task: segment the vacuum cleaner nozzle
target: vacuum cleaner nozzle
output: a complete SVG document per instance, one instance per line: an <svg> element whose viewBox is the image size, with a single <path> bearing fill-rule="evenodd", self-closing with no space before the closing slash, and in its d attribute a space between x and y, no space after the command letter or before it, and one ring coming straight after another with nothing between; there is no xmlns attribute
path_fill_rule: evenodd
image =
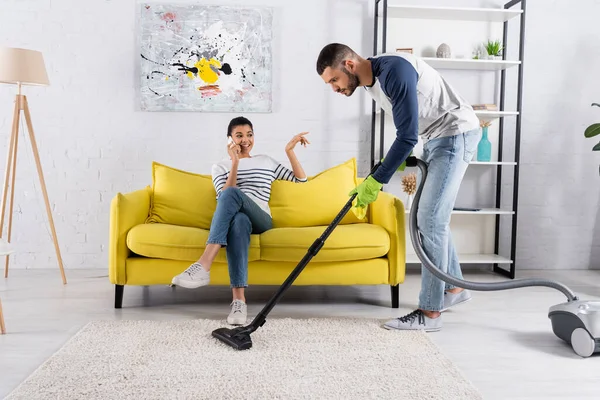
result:
<svg viewBox="0 0 600 400"><path fill-rule="evenodd" d="M216 329L212 332L212 336L218 339L224 343L232 347L237 350L244 350L248 349L252 347L252 341L250 336L250 332L247 327L232 328L234 329L226 328L220 328Z"/></svg>

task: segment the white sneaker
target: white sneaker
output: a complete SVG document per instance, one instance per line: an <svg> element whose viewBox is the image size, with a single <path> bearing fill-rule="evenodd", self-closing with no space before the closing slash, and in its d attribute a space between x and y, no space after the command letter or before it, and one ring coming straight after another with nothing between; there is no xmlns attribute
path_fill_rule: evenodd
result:
<svg viewBox="0 0 600 400"><path fill-rule="evenodd" d="M247 307L246 303L240 300L236 299L231 303L232 309L226 321L231 325L242 325L246 323L247 317Z"/></svg>
<svg viewBox="0 0 600 400"><path fill-rule="evenodd" d="M202 265L196 262L194 263L183 272L172 279L172 285L179 286L190 289L193 289L208 285L210 282L210 273L204 269Z"/></svg>

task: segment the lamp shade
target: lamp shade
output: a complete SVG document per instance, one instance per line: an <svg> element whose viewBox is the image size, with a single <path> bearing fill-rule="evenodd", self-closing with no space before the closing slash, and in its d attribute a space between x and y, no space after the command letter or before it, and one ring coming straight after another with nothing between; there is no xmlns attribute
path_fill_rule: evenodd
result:
<svg viewBox="0 0 600 400"><path fill-rule="evenodd" d="M42 53L38 51L26 49L5 47L0 47L0 83L16 84L20 83L24 85L49 85L49 82Z"/></svg>

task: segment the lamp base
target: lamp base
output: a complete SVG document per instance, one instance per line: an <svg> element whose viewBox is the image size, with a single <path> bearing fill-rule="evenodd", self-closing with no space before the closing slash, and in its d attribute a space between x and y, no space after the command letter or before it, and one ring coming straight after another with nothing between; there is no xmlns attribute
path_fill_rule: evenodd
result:
<svg viewBox="0 0 600 400"><path fill-rule="evenodd" d="M12 221L14 201L14 194L16 171L16 163L18 143L20 114L23 111L30 139L47 212L55 249L62 278L63 284L67 283L53 218L47 192L38 150L26 96L19 93L16 96L11 135L8 150L0 211L0 240L3 233L6 207L8 186L10 179L11 194L9 208L7 239L6 244L10 244L12 229ZM5 267L5 278L9 277L8 276L9 256L7 253Z"/></svg>

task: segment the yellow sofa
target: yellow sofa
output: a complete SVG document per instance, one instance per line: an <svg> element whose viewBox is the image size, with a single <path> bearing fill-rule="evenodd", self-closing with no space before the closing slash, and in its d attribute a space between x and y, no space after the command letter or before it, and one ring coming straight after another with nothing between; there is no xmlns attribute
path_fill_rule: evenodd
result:
<svg viewBox="0 0 600 400"><path fill-rule="evenodd" d="M112 200L110 210L109 254L109 280L115 287L115 308L122 308L124 285L169 285L173 276L177 275L200 257L204 249L212 216L216 207L216 194L210 176L180 170L153 162L152 186L124 194L118 192ZM273 229L251 236L249 252L248 285L281 285L315 241L348 201L348 192L362 180L356 176L356 160L352 159L311 177L304 184L278 180L273 183L269 205L273 219ZM331 234L319 252L296 279L293 285L374 285L385 284L391 286L392 307L398 308L398 286L405 279L405 212L403 203L391 194L381 191L377 200L369 206L363 219L358 218L350 210ZM211 269L211 285L229 285L227 262L225 249L221 249Z"/></svg>

